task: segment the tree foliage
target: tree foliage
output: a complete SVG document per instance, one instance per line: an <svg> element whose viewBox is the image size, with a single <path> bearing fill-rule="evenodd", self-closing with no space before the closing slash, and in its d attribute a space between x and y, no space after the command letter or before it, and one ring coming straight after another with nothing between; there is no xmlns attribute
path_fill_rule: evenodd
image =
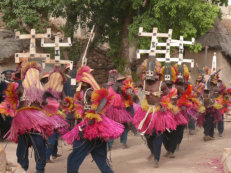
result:
<svg viewBox="0 0 231 173"><path fill-rule="evenodd" d="M150 39L144 38L138 38L137 34L139 26L142 26L145 31L152 31L152 27L158 27L159 32L167 32L169 28L173 28L173 38L179 39L179 35L183 35L185 39L191 39L191 37L197 38L207 32L212 27L214 20L218 15L220 10L216 4L227 4L227 0L213 0L211 4L203 0L150 0L107 0L83 0L79 1L63 0L62 6L65 6L65 12L72 11L76 12L74 16L78 16L81 21L72 21L72 24L78 25L79 24L86 25L90 28L95 24L96 24L98 40L103 41L108 41L110 45L111 49L109 56L113 57L117 63L124 63L123 59L120 55L120 51L123 47L122 46L123 33L126 19L130 18L128 25L130 42L134 37L138 41L138 46L142 48L148 48L150 43ZM201 45L194 45L194 51L201 49ZM54 13L58 16L63 13L58 12ZM67 10L73 8L73 2L75 10ZM67 20L69 16L66 14Z"/></svg>
<svg viewBox="0 0 231 173"><path fill-rule="evenodd" d="M144 29L144 31L152 31L153 26L157 27L159 32L168 32L168 29L171 28L173 29L173 38L178 39L180 35L183 35L185 40L186 39L190 40L193 37L197 38L202 35L206 33L212 26L214 22L214 20L217 16L219 12L219 7L215 5L208 3L203 2L205 1L199 0L160 0L162 1L156 0L152 0L148 1L145 5L141 3L143 0L135 0L133 4L135 9L139 10L139 14L133 17L133 21L129 28L130 34L130 39L136 37L137 39L137 34L138 28L142 26ZM150 45L150 41L145 38L138 38L138 43L142 48L146 48ZM200 48L200 46L196 45L195 48Z"/></svg>
<svg viewBox="0 0 231 173"><path fill-rule="evenodd" d="M149 40L144 38L139 38L137 35L139 26L143 26L144 31L152 31L152 27L158 27L158 32L167 32L169 28L173 28L173 38L179 39L180 34L189 40L193 37L197 38L207 32L211 27L219 13L219 8L216 4L223 4L227 5L228 0L211 0L208 2L205 0L16 0L1 0L0 3L1 10L4 15L4 21L6 21L8 27L19 30L23 30L24 25L38 29L44 29L48 24L48 19L50 15L57 17L65 17L67 20L65 27L63 29L67 35L73 37L74 32L80 24L84 27L88 26L90 28L94 25L96 25L96 41L108 42L111 48L109 56L115 59L118 64L122 64L125 62L121 54L121 50L126 48L124 45L124 38L129 36L129 40L136 39L139 47L144 48L149 47ZM195 51L201 48L199 44L194 47Z"/></svg>
<svg viewBox="0 0 231 173"><path fill-rule="evenodd" d="M24 31L28 28L35 28L35 29L40 31L45 29L49 24L49 13L52 8L52 0L1 0L0 3L0 8L2 13L4 14L3 19L7 24L7 27L10 28L18 30L23 32Z"/></svg>
<svg viewBox="0 0 231 173"><path fill-rule="evenodd" d="M228 0L212 0L210 1L214 4L221 5L222 6L223 5L227 6L228 4Z"/></svg>

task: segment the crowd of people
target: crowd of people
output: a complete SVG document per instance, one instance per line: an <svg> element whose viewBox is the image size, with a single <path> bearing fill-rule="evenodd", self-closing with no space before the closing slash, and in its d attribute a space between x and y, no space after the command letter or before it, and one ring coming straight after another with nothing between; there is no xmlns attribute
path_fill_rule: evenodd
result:
<svg viewBox="0 0 231 173"><path fill-rule="evenodd" d="M223 118L230 105L229 97L231 93L231 89L226 88L219 77L219 71L215 71L207 67L201 70L197 69L200 73L194 85L189 83L190 75L188 67L184 64L177 64L173 65L169 64L161 65L153 56L142 63L142 74L139 82L134 83L132 77L126 74L122 75L115 69L109 71L108 82L100 85L95 79L92 74L93 69L86 65L81 66L77 71L76 78L76 88L70 85L71 78L69 73L70 67L68 66L63 70L57 64L50 73L42 73L40 65L34 61L30 62L22 60L17 66L16 70L2 72L5 77L1 83L1 100L0 109L1 117L0 122L1 137L18 144L16 153L18 162L25 171L29 168L28 152L28 148L32 146L35 152L36 170L37 173L43 173L45 170L46 163L51 163L51 157L55 159L60 156L57 149L59 135L68 144L72 145L73 149L67 159L67 173L77 173L81 164L87 155L91 155L101 172L106 173L112 173L113 171L107 161L107 152L113 148L113 141L119 137L124 148L128 147L127 143L128 131L131 130L134 134L144 136L147 142L147 146L150 150L150 158L153 159L155 168L159 167L159 163L162 144L166 150L165 156L171 158L175 157L174 153L180 145L183 138L185 128L188 124L190 135L194 135L195 124L204 128L204 141L212 140L214 137L214 131L215 125L218 121L219 136L221 137L224 129ZM138 96L140 91L146 97L142 99Z"/></svg>

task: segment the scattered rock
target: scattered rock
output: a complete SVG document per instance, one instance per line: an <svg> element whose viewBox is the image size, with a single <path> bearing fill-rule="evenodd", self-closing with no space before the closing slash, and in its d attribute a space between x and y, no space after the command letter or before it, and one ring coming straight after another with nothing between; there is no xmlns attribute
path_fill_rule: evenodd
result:
<svg viewBox="0 0 231 173"><path fill-rule="evenodd" d="M22 52L24 49L28 49L29 44L29 40L16 40L13 32L9 30L1 29L0 32L0 48L1 46L0 53L0 64L7 63L14 63L14 54L18 52Z"/></svg>
<svg viewBox="0 0 231 173"><path fill-rule="evenodd" d="M224 148L223 156L222 157L222 161L224 168L224 172L227 173L231 173L231 148Z"/></svg>
<svg viewBox="0 0 231 173"><path fill-rule="evenodd" d="M26 173L21 167L21 166L17 164L9 163L7 161L6 155L4 149L4 148L1 144L0 146L0 173Z"/></svg>
<svg viewBox="0 0 231 173"><path fill-rule="evenodd" d="M7 172L5 173L25 173L27 172L23 170L20 165L16 164L18 165L11 164L9 165L8 163L7 168Z"/></svg>
<svg viewBox="0 0 231 173"><path fill-rule="evenodd" d="M4 151L4 148L1 144L0 146L0 171L1 173L5 173L7 169L7 164L6 155Z"/></svg>

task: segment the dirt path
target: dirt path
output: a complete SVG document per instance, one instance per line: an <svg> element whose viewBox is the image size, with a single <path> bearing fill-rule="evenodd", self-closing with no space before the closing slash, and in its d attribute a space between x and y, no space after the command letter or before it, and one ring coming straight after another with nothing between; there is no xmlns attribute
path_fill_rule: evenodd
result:
<svg viewBox="0 0 231 173"><path fill-rule="evenodd" d="M203 135L202 133L202 129L197 129L197 135L191 136L188 135L188 130L185 130L184 138L180 148L180 151L176 152L176 158L172 159L161 156L160 167L157 169L153 167L153 161L148 161L147 158L150 154L148 149L145 145L143 140L139 137L129 134L128 141L129 149L122 149L121 145L120 145L118 140L115 141L112 152L107 154L110 156L111 154L112 163L112 167L115 173L151 173L155 172L162 173L207 173L222 173L222 166L219 161L223 152L223 148L231 147L231 127L226 127L223 137L217 137L217 129L216 131L215 140L211 141L205 143L202 139ZM68 154L71 152L71 147L63 144L60 140L59 152L63 156L54 161L56 163L47 164L46 169L46 173L66 173L66 163ZM90 154L85 160L81 166L79 172L82 173L100 173L96 165L92 160ZM15 157L16 150L16 145L10 142L7 146L6 151L8 160L12 162L16 162L16 155ZM31 154L35 154L30 151L29 154L30 160L30 164L29 173L35 173L35 168L34 157L33 155L31 159ZM166 151L162 146L162 156Z"/></svg>

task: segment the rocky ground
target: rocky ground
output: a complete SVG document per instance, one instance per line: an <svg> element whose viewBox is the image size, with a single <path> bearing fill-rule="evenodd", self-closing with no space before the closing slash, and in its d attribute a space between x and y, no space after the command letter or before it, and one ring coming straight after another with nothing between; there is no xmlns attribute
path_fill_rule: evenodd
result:
<svg viewBox="0 0 231 173"><path fill-rule="evenodd" d="M115 173L151 173L151 172L168 173L170 172L175 173L222 173L223 169L222 165L220 161L224 148L231 147L231 124L226 124L225 131L223 137L218 137L216 129L215 140L210 141L205 143L202 139L203 135L202 133L202 129L197 129L197 134L193 136L188 136L188 130L186 129L184 134L184 138L182 143L180 147L180 151L176 152L176 158L172 159L164 157L165 151L162 147L162 154L160 162L160 166L158 169L154 168L152 159L150 162L147 158L149 155L149 151L145 145L144 141L139 136L135 136L130 133L128 139L129 149L123 149L118 140L115 141L112 152L108 153L108 156L111 160L111 164L113 169ZM52 163L47 164L46 169L46 173L66 173L66 165L67 157L71 151L71 146L65 145L61 140L59 143L59 153L63 155ZM79 173L98 173L100 172L95 164L92 160L90 154L84 161L80 168ZM16 163L16 144L8 143L6 147L6 152L8 161ZM35 173L34 153L31 149L29 153L30 163L30 167L28 173ZM7 143L2 143L4 147Z"/></svg>

